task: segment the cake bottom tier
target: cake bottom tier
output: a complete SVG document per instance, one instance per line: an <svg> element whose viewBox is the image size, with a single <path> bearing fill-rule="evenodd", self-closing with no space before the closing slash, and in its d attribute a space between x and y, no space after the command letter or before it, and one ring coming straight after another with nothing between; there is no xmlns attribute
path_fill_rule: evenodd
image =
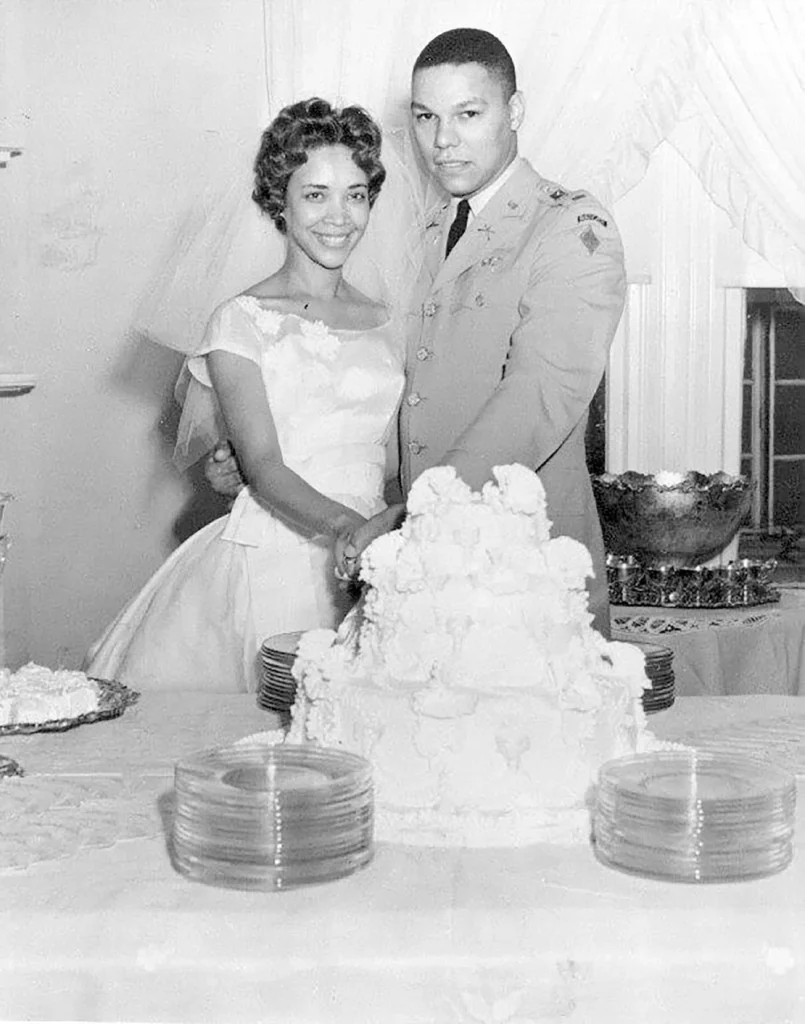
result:
<svg viewBox="0 0 805 1024"><path fill-rule="evenodd" d="M488 692L466 690L442 691L383 689L365 680L332 686L327 695L309 703L302 713L304 736L296 726L296 737L349 750L367 758L373 766L377 839L414 845L517 846L540 842L580 843L589 839L591 801L598 770L604 762L650 744L650 735L643 732L644 716L638 701L626 696L622 687L614 687L594 709L560 708L552 698L518 690Z"/></svg>

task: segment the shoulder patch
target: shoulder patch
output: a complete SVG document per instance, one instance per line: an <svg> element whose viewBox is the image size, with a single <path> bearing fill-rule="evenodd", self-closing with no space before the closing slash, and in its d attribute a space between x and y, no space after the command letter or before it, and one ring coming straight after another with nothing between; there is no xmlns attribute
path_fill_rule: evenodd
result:
<svg viewBox="0 0 805 1024"><path fill-rule="evenodd" d="M597 214L591 213L583 213L578 216L577 220L579 224L586 221L595 221L599 223L604 227L608 226L607 220Z"/></svg>
<svg viewBox="0 0 805 1024"><path fill-rule="evenodd" d="M580 240L591 255L594 254L601 243L591 226L588 226L580 236Z"/></svg>

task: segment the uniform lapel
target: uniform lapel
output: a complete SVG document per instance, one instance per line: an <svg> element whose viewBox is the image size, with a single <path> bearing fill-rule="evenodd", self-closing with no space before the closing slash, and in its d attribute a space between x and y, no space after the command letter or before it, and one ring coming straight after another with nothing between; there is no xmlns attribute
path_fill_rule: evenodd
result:
<svg viewBox="0 0 805 1024"><path fill-rule="evenodd" d="M432 288L439 288L453 280L470 267L484 259L490 253L511 245L519 235L524 224L528 223L534 207L534 190L540 178L526 161L521 161L520 167L473 220L446 260L439 251L439 260L433 267ZM449 206L442 209L439 224L440 233ZM428 259L432 255L430 250L437 247L429 244Z"/></svg>
<svg viewBox="0 0 805 1024"><path fill-rule="evenodd" d="M450 205L446 200L433 209L426 222L425 233L425 250L423 264L426 273L428 288L432 285L438 274L441 265L444 261L443 254L442 240L444 236L444 228L445 218L449 215Z"/></svg>

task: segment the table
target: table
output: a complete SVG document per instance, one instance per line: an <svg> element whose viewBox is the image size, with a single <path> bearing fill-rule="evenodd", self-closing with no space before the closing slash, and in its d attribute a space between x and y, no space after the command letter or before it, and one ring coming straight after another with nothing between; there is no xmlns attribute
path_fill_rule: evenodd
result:
<svg viewBox="0 0 805 1024"><path fill-rule="evenodd" d="M172 763L179 756L265 729L270 720L249 695L150 694L118 719L65 733L0 739L0 753L17 758L30 774L16 784L43 798L53 792L67 823L60 836L43 829L27 849L28 867L1 871L0 1018L21 1020L340 1022L355 1024L480 1024L610 1024L781 1024L805 1019L805 833L798 823L797 855L786 871L766 879L729 885L690 886L645 880L608 869L596 862L589 847L534 846L516 850L434 850L381 845L368 869L340 882L282 893L249 893L212 888L188 881L172 870L166 848L162 819L169 817ZM649 722L665 738L684 738L789 726L784 754L805 770L805 703L790 697L685 698ZM6 864L14 821L6 788L0 788L0 863ZM35 830L36 809L18 827L22 839Z"/></svg>
<svg viewBox="0 0 805 1024"><path fill-rule="evenodd" d="M677 696L708 695L716 696L765 693L798 695L805 694L805 589L781 588L780 603L747 608L725 609L688 609L611 606L613 640L646 640L672 649Z"/></svg>

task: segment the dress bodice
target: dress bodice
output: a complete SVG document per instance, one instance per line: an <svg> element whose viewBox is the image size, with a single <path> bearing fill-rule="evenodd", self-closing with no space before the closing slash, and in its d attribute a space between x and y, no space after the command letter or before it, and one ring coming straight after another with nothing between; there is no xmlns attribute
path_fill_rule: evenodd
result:
<svg viewBox="0 0 805 1024"><path fill-rule="evenodd" d="M284 457L294 467L313 458L337 456L341 449L354 445L383 443L398 402L403 382L402 353L394 344L390 324L363 330L331 329L320 321L313 322L292 314L281 314L263 307L257 299L245 296L234 301L255 321L265 340L260 362L262 374Z"/></svg>
<svg viewBox="0 0 805 1024"><path fill-rule="evenodd" d="M383 487L386 442L403 388L403 352L390 322L375 328L356 330L331 328L321 322L269 309L253 296L240 296L222 304L213 314L200 352L188 362L190 371L202 384L211 384L203 356L214 350L223 349L248 358L259 366L285 463L315 488L367 515L379 510Z"/></svg>

